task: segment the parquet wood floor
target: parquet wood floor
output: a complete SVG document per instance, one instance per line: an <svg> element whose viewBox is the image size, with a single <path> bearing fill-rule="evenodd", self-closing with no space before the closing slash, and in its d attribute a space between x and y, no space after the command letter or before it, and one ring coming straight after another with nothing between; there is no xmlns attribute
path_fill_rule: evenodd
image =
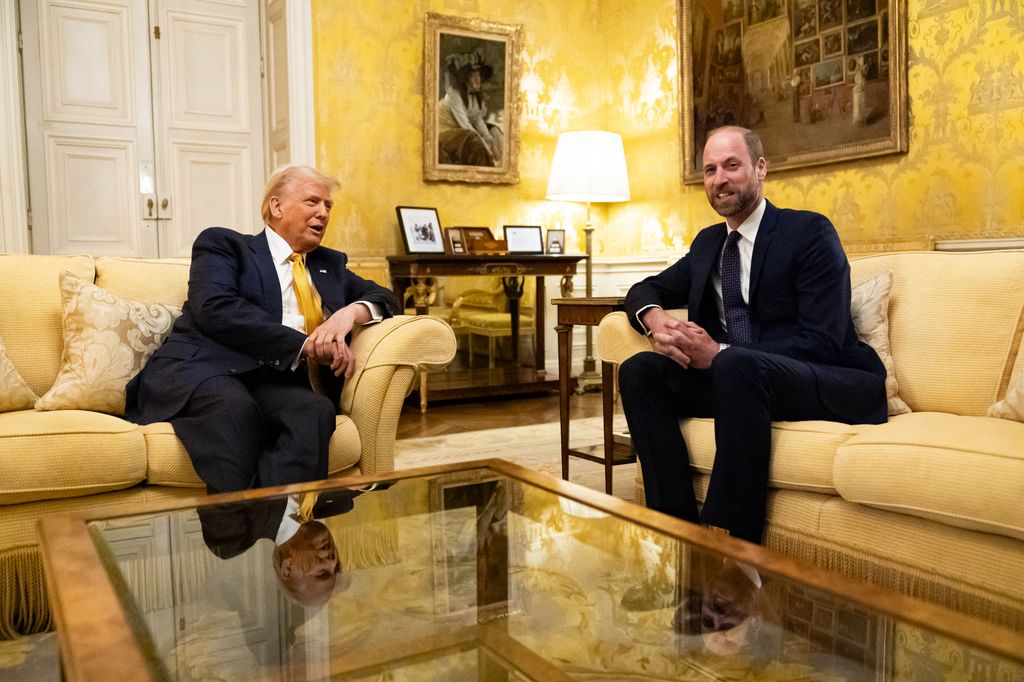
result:
<svg viewBox="0 0 1024 682"><path fill-rule="evenodd" d="M397 439L445 435L467 431L559 422L559 397L554 392L533 396L505 398L494 398L430 403L426 414L420 414L416 394L404 404L397 430ZM575 419L601 416L601 392L572 396L570 418Z"/></svg>

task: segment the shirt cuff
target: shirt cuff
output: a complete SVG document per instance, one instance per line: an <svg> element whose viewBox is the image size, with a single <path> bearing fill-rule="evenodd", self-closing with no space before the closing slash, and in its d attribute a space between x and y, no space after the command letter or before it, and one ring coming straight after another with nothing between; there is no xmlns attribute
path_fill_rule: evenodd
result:
<svg viewBox="0 0 1024 682"><path fill-rule="evenodd" d="M650 304L637 311L636 316L637 321L641 327L644 331L645 336L650 336L652 333L650 329L643 323L642 318L642 314L649 309L654 308L661 308L661 306L654 304Z"/></svg>
<svg viewBox="0 0 1024 682"><path fill-rule="evenodd" d="M356 301L356 302L365 306L368 310L372 319L362 325L365 326L377 323L383 321L383 316L378 305L368 301Z"/></svg>
<svg viewBox="0 0 1024 682"><path fill-rule="evenodd" d="M290 371L294 371L305 361L302 357L302 350L305 344L305 339L300 347L299 351L290 366Z"/></svg>

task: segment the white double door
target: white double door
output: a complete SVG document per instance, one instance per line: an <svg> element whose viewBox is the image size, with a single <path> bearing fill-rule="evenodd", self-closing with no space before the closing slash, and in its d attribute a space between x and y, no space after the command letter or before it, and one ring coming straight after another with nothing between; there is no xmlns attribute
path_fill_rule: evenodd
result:
<svg viewBox="0 0 1024 682"><path fill-rule="evenodd" d="M32 250L36 253L156 257L189 256L195 235L209 225L221 225L248 232L261 228L258 206L264 178L259 1L244 0L21 0L26 126L32 223Z"/></svg>

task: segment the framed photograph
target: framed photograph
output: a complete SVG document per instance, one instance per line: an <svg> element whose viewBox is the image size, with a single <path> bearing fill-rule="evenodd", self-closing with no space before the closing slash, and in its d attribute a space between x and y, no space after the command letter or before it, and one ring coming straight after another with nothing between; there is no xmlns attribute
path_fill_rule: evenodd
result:
<svg viewBox="0 0 1024 682"><path fill-rule="evenodd" d="M565 229L549 229L546 233L545 251L549 254L565 254Z"/></svg>
<svg viewBox="0 0 1024 682"><path fill-rule="evenodd" d="M446 252L452 254L463 254L467 253L466 247L462 235L462 228L456 227L444 228Z"/></svg>
<svg viewBox="0 0 1024 682"><path fill-rule="evenodd" d="M396 206L399 225L407 253L411 254L424 253L445 253L442 230L437 210L433 208L402 206Z"/></svg>
<svg viewBox="0 0 1024 682"><path fill-rule="evenodd" d="M461 231L467 250L471 246L472 242L479 241L493 241L494 237L489 227L461 227Z"/></svg>
<svg viewBox="0 0 1024 682"><path fill-rule="evenodd" d="M428 13L425 20L424 41L424 179L485 183L518 183L519 125L521 105L519 80L523 31L521 26Z"/></svg>
<svg viewBox="0 0 1024 682"><path fill-rule="evenodd" d="M702 183L702 154L708 132L730 123L750 128L760 135L771 171L788 170L908 151L909 107L907 92L907 5L889 0L772 0L754 3L737 0L679 0L679 15L681 178L686 185ZM763 50L765 33L781 25L788 36L765 53L747 54L743 50ZM790 64L788 73L779 72L780 64ZM740 22L733 17L742 9L744 13Z"/></svg>
<svg viewBox="0 0 1024 682"><path fill-rule="evenodd" d="M521 226L503 225L504 235L509 253L544 254L544 249L541 226Z"/></svg>

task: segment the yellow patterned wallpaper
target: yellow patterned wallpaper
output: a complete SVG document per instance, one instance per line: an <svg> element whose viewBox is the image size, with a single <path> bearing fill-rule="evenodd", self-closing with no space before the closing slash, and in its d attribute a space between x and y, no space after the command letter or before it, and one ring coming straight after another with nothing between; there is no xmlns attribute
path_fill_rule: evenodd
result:
<svg viewBox="0 0 1024 682"><path fill-rule="evenodd" d="M568 249L582 251L583 207L543 200L556 137L563 130L598 127L623 133L633 194L630 203L593 207L597 254L618 255L682 249L703 226L715 221L700 187L682 185L679 175L677 0L418 0L313 0L317 161L344 183L327 242L360 257L404 252L393 209L398 204L438 207L443 225L487 225L497 232L505 222L569 228ZM1024 236L1024 0L910 0L908 7L910 151L906 154L769 174L767 194L777 205L819 210L832 218L850 250L921 247L931 238ZM422 181L423 16L427 11L524 25L525 37L522 70L523 119L521 123L520 184L507 186Z"/></svg>
<svg viewBox="0 0 1024 682"><path fill-rule="evenodd" d="M558 132L575 127L600 127L605 119L605 82L601 0L565 0L557 3L510 0L357 0L341 3L330 0L313 0L317 163L343 182L326 242L359 257L405 253L393 207L399 205L437 207L442 225L489 226L499 237L503 224L540 224L551 228L563 220L562 214L582 216L582 208L545 201L547 177ZM525 33L522 70L523 116L521 123L520 182L514 186L422 181L423 22L427 11L523 25Z"/></svg>

